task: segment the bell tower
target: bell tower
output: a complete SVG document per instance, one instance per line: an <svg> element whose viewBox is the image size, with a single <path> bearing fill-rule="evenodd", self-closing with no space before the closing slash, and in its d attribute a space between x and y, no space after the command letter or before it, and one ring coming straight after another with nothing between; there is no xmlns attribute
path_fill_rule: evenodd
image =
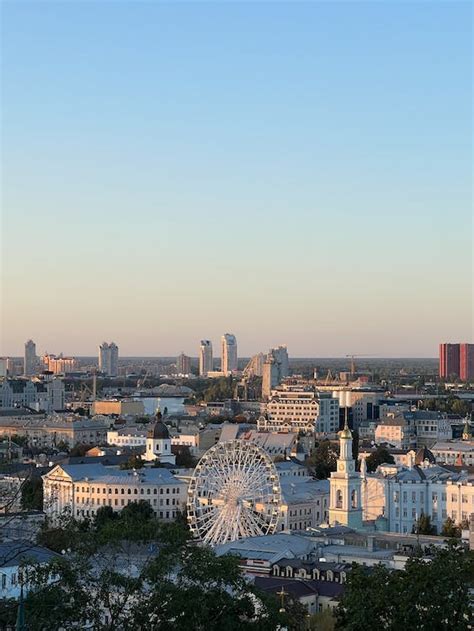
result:
<svg viewBox="0 0 474 631"><path fill-rule="evenodd" d="M330 484L330 496L329 519L330 525L344 525L356 529L362 529L361 475L355 470L355 462L352 455L352 434L348 426L346 413L344 429L339 434L340 453L337 463L337 470L331 473Z"/></svg>

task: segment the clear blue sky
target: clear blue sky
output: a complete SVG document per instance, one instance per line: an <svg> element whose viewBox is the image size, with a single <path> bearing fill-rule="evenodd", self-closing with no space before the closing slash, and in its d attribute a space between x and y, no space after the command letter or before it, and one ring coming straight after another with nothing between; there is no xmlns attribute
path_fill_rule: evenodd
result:
<svg viewBox="0 0 474 631"><path fill-rule="evenodd" d="M390 356L435 356L439 340L473 340L471 170L472 148L472 6L466 2L356 2L308 3L10 2L2 3L2 177L2 354L20 355L26 338L36 339L39 351L92 354L103 339L115 339L123 354L196 354L200 337L217 341L226 330L236 333L242 355L287 342L292 356L335 356L353 352Z"/></svg>

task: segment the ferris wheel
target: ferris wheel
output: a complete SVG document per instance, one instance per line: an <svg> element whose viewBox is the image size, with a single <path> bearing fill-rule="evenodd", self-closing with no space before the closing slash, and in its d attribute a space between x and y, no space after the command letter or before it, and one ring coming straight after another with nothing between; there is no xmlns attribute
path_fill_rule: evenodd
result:
<svg viewBox="0 0 474 631"><path fill-rule="evenodd" d="M241 440L232 440L219 443L209 449L197 464L188 488L187 513L188 524L195 537L208 544L215 545L245 537L273 534L278 526L281 509L281 491L278 474L271 459L264 450L252 443Z"/></svg>

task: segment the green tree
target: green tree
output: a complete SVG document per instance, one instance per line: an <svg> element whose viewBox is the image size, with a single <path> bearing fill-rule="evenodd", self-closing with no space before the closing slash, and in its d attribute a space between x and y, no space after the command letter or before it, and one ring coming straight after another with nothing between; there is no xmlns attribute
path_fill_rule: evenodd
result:
<svg viewBox="0 0 474 631"><path fill-rule="evenodd" d="M441 535L450 538L461 538L461 529L456 525L454 521L451 517L447 517L443 524Z"/></svg>
<svg viewBox="0 0 474 631"><path fill-rule="evenodd" d="M97 630L114 629L156 631L161 630L192 631L237 631L251 629L270 631L282 626L295 631L303 628L304 612L299 603L288 602L285 612L280 613L277 599L261 593L245 580L239 569L239 560L231 556L217 557L211 549L191 543L189 531L181 522L170 524L160 524L156 539L160 541L155 554L147 554L142 564L133 563L138 570L132 574L123 571L128 565L123 558L127 551L123 530L120 541L111 542L91 553L88 548L78 548L67 556L55 560L47 566L32 568L31 574L35 588L26 598L26 617L29 631L42 631L46 629L86 627ZM143 507L134 506L126 519L143 519ZM115 520L121 521L123 517L108 519L104 513L101 528ZM87 538L93 537L96 524L91 523ZM103 615L108 615L108 623L104 622Z"/></svg>
<svg viewBox="0 0 474 631"><path fill-rule="evenodd" d="M331 472L336 471L337 465L338 449L336 445L328 440L323 440L313 451L311 455L306 460L305 464L318 479L325 479L329 477Z"/></svg>
<svg viewBox="0 0 474 631"><path fill-rule="evenodd" d="M436 528L432 525L430 516L423 513L422 512L416 521L413 527L413 533L417 534L426 535L432 535L436 534Z"/></svg>
<svg viewBox="0 0 474 631"><path fill-rule="evenodd" d="M21 507L25 510L43 510L43 483L41 477L37 476L37 477L28 478L22 485L21 490Z"/></svg>
<svg viewBox="0 0 474 631"><path fill-rule="evenodd" d="M82 443L79 443L72 448L69 453L70 457L84 457L87 452L88 451L94 447L94 445Z"/></svg>
<svg viewBox="0 0 474 631"><path fill-rule="evenodd" d="M120 469L124 470L139 469L143 468L144 467L144 463L140 455L133 455L128 458L128 460L120 465Z"/></svg>
<svg viewBox="0 0 474 631"><path fill-rule="evenodd" d="M382 464L394 464L394 459L388 450L384 447L379 446L366 459L367 471L369 472L373 472Z"/></svg>
<svg viewBox="0 0 474 631"><path fill-rule="evenodd" d="M470 628L471 612L468 589L472 574L472 559L461 545L451 544L445 549L433 550L429 561L417 556L410 557L403 571L392 571L380 565L370 569L360 566L354 566L348 577L346 590L336 611L336 628L345 631L366 631L369 620L371 628L392 631L399 631L403 629L416 629L420 631L466 631Z"/></svg>
<svg viewBox="0 0 474 631"><path fill-rule="evenodd" d="M181 467L190 468L195 468L197 461L192 455L188 446L182 446L176 455L176 465Z"/></svg>

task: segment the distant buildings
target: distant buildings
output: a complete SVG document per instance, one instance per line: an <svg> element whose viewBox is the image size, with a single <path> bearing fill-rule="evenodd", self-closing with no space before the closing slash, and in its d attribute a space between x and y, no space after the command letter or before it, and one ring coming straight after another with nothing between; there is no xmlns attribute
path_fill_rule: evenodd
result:
<svg viewBox="0 0 474 631"><path fill-rule="evenodd" d="M92 414L125 416L130 415L145 415L144 401L127 399L101 399L93 402L91 408Z"/></svg>
<svg viewBox="0 0 474 631"><path fill-rule="evenodd" d="M458 378L464 381L469 381L474 379L474 344L464 343L441 343L439 347L439 374L440 378L448 380L452 378Z"/></svg>
<svg viewBox="0 0 474 631"><path fill-rule="evenodd" d="M191 358L183 353L182 353L177 357L176 364L176 371L178 375L189 375L191 372Z"/></svg>
<svg viewBox="0 0 474 631"><path fill-rule="evenodd" d="M91 444L104 444L111 421L105 418L98 417L91 419L72 414L54 414L46 416L40 413L36 414L30 410L12 409L0 410L0 436L11 436L16 435L25 436L28 440L28 444L33 447L54 447L63 442L70 447L80 443Z"/></svg>
<svg viewBox="0 0 474 631"><path fill-rule="evenodd" d="M64 357L62 353L58 356L51 354L46 354L42 356L41 361L44 370L48 371L54 374L65 374L73 372L77 370L78 364L77 360L72 357Z"/></svg>
<svg viewBox="0 0 474 631"><path fill-rule="evenodd" d="M282 382L285 378L289 376L289 361L287 347L283 345L271 349L270 350L263 365L262 374L262 396L265 400L269 398L272 390Z"/></svg>
<svg viewBox="0 0 474 631"><path fill-rule="evenodd" d="M238 367L238 363L237 344L235 335L226 332L221 339L221 372L225 375L227 375L237 371Z"/></svg>
<svg viewBox="0 0 474 631"><path fill-rule="evenodd" d="M63 410L65 407L65 389L64 382L60 379L48 375L42 380L14 379L7 378L0 382L0 408L11 408L20 406L29 407L38 411L42 411L51 412L57 410Z"/></svg>
<svg viewBox="0 0 474 631"><path fill-rule="evenodd" d="M199 375L205 377L209 374L208 373L213 371L213 355L212 344L210 340L201 340L200 344L199 355Z"/></svg>
<svg viewBox="0 0 474 631"><path fill-rule="evenodd" d="M112 341L109 345L107 342L103 342L99 347L98 361L99 365L99 370L109 377L116 377L118 374L118 357L119 353L118 346Z"/></svg>
<svg viewBox="0 0 474 631"><path fill-rule="evenodd" d="M29 377L35 375L37 371L37 363L36 346L35 342L30 339L25 343L24 358L24 375Z"/></svg>

